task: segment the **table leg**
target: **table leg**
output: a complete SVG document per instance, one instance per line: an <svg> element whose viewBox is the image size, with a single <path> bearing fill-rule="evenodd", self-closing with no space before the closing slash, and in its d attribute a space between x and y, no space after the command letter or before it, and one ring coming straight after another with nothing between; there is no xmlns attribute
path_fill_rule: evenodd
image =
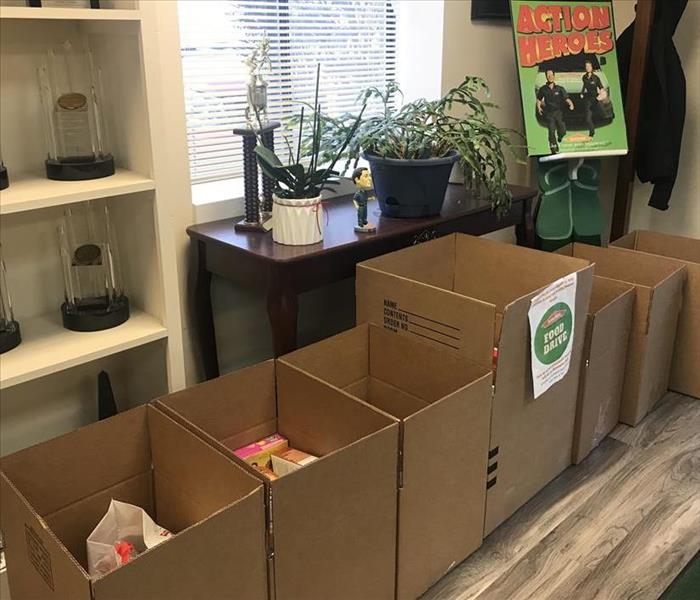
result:
<svg viewBox="0 0 700 600"><path fill-rule="evenodd" d="M268 291L267 306L269 320L272 332L274 357L277 357L297 349L298 295L291 287L273 287Z"/></svg>
<svg viewBox="0 0 700 600"><path fill-rule="evenodd" d="M195 246L196 250L196 278L194 290L194 301L195 321L197 328L199 345L203 363L206 380L215 378L219 376L219 369L214 322L211 299L211 274L206 268L206 246L201 242L197 242Z"/></svg>
<svg viewBox="0 0 700 600"><path fill-rule="evenodd" d="M533 198L528 198L523 201L523 217L521 222L515 228L516 240L518 245L525 246L531 248L535 248L536 242L534 219L532 211L533 205Z"/></svg>

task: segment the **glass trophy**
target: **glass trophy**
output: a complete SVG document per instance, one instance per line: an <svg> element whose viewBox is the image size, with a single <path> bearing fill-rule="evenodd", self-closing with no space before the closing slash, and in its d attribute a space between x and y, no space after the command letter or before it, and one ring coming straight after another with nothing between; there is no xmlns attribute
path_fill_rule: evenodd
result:
<svg viewBox="0 0 700 600"><path fill-rule="evenodd" d="M14 314L6 278L6 270L4 261L0 254L0 354L13 349L20 344L21 340L20 326L14 318Z"/></svg>
<svg viewBox="0 0 700 600"><path fill-rule="evenodd" d="M100 8L100 4L99 0L27 0L27 5L31 7L58 8Z"/></svg>
<svg viewBox="0 0 700 600"><path fill-rule="evenodd" d="M9 178L7 168L6 168L2 159L2 155L0 153L0 191L9 187Z"/></svg>
<svg viewBox="0 0 700 600"><path fill-rule="evenodd" d="M48 52L45 63L38 70L47 147L46 173L50 180L82 180L100 178L114 174L115 169L112 155L108 152L99 72L94 66L91 54L86 45L82 47L67 41Z"/></svg>
<svg viewBox="0 0 700 600"><path fill-rule="evenodd" d="M129 301L124 291L116 238L106 202L102 200L95 200L67 208L59 228L60 250L64 280L65 300L61 308L64 328L76 331L99 331L120 325L129 318Z"/></svg>

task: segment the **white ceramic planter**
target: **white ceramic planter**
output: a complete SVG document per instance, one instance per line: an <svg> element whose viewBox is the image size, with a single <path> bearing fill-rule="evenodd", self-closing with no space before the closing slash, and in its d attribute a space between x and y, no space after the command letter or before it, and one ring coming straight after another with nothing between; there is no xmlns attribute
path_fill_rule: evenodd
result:
<svg viewBox="0 0 700 600"><path fill-rule="evenodd" d="M280 198L273 194L272 231L274 241L281 244L290 245L307 245L320 242L323 238L324 222L321 196L314 198L294 199Z"/></svg>

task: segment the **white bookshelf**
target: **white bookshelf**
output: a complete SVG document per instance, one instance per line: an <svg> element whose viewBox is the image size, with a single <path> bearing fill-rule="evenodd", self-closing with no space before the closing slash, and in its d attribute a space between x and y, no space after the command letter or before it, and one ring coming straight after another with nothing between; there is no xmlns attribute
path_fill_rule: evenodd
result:
<svg viewBox="0 0 700 600"><path fill-rule="evenodd" d="M0 237L15 314L22 331L22 345L0 356L0 439L4 440L0 455L63 433L95 420L96 376L100 369L109 371L120 407L133 406L185 385L179 290L175 246L171 202L174 190L169 164L167 125L159 111L161 99L156 16L149 3L132 0L103 0L101 9L33 8L6 5L0 0L0 147L11 185L0 193ZM100 179L73 182L49 181L44 175L45 150L36 73L42 55L53 45L87 34L96 64L102 71L106 98L105 109L111 149L118 169L115 175ZM64 298L56 228L66 206L102 197L107 202L116 231L131 315L125 324L100 332L78 333L62 328L59 308Z"/></svg>
<svg viewBox="0 0 700 600"><path fill-rule="evenodd" d="M137 309L131 313L129 320L117 327L96 334L70 331L62 327L60 315L56 312L24 320L21 324L22 336L22 343L13 351L3 355L0 389L8 388L41 377L144 344L167 337L167 329L154 317Z"/></svg>
<svg viewBox="0 0 700 600"><path fill-rule="evenodd" d="M135 192L155 190L155 182L148 177L125 169L117 169L115 175L105 178L83 181L51 181L41 174L11 174L11 187L0 191L0 215L57 206L94 199L112 197Z"/></svg>

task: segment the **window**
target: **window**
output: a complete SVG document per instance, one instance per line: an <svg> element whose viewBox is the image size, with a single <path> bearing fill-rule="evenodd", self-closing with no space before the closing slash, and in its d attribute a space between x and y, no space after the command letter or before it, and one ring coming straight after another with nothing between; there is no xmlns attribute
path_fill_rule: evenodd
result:
<svg viewBox="0 0 700 600"><path fill-rule="evenodd" d="M263 33L270 39L272 70L264 76L268 83L268 117L279 120L300 111L299 101L313 102L316 64L321 63L321 101L324 112L336 114L357 109L355 102L359 92L369 86L384 86L388 80L395 80L396 20L392 2L385 0L179 0L180 30L191 179L193 183L242 177L241 138L232 134L232 128L245 124L247 70L243 61Z"/></svg>

